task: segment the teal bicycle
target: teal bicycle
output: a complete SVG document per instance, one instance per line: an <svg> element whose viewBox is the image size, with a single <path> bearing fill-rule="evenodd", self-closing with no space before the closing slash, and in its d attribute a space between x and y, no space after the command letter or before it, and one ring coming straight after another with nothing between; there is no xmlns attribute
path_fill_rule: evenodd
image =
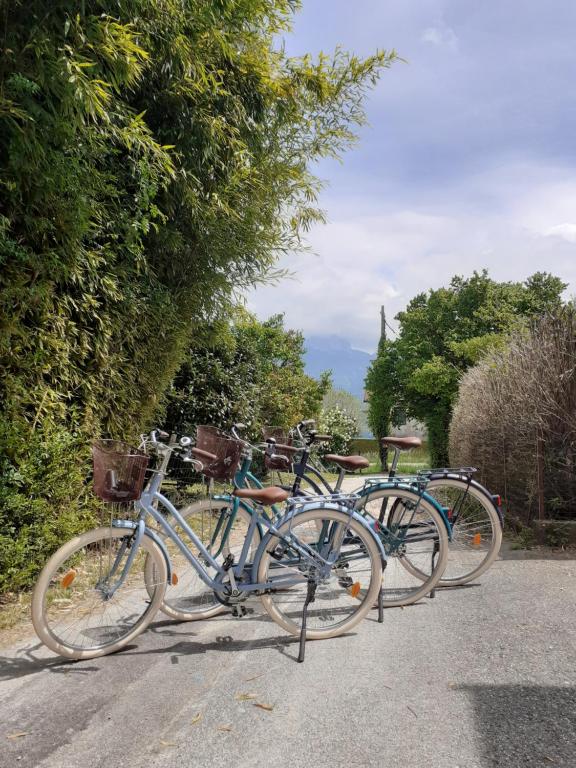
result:
<svg viewBox="0 0 576 768"><path fill-rule="evenodd" d="M420 488L397 481L378 489L379 499L386 498L391 505L395 504L396 516L392 525L368 517L362 505L375 489L370 482L355 492L355 506L379 540L387 558L380 600L382 608L409 604L432 592L442 576L448 557L448 529L435 502L426 496L424 482ZM256 510L246 499L239 500L229 493L217 493L181 508L180 515L201 535L207 547L216 558L238 553L239 543L245 541L249 528L251 552L256 552L264 532L260 525L251 526ZM262 484L250 471L254 451L263 450L267 469L282 471L280 482L287 479L284 473L289 468L296 473L294 482L283 486L293 498L305 499L323 494L340 493L341 481L333 488L302 488L301 479L307 466L311 446L325 437L312 431L308 433L303 446L292 446L278 443L269 435L264 446L253 446L239 436L243 425L233 425L232 435L244 445L240 467L235 479L237 487L262 488ZM162 611L173 618L186 621L209 618L224 610L221 603L211 590L207 589L196 573L189 568L185 558L176 551L173 558L178 571L178 584L167 593L161 607ZM210 451L210 439L218 439L219 431L209 427L198 427L197 447ZM337 572L342 586L350 585L349 564L344 561L338 565ZM274 519L284 514L282 505L274 505L268 514ZM354 552L351 540L347 558L351 558ZM202 471L211 473L209 462Z"/></svg>

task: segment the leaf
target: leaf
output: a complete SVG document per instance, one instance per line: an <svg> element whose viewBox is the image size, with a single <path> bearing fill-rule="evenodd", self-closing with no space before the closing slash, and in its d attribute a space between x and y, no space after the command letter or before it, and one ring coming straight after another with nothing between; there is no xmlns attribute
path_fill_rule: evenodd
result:
<svg viewBox="0 0 576 768"><path fill-rule="evenodd" d="M274 707L274 705L264 703L260 702L254 702L254 706L264 710L267 711L273 711Z"/></svg>
<svg viewBox="0 0 576 768"><path fill-rule="evenodd" d="M10 734L9 734L5 737L12 740L27 736L29 732L15 732Z"/></svg>
<svg viewBox="0 0 576 768"><path fill-rule="evenodd" d="M246 693L239 693L234 697L238 701L247 701L251 700L256 699L256 694Z"/></svg>
<svg viewBox="0 0 576 768"><path fill-rule="evenodd" d="M219 731L226 732L230 732L233 730L232 725L221 725L217 727L218 732Z"/></svg>
<svg viewBox="0 0 576 768"><path fill-rule="evenodd" d="M172 742L164 740L161 739L159 743L160 743L161 746L169 747L173 747L178 745L174 742Z"/></svg>
<svg viewBox="0 0 576 768"><path fill-rule="evenodd" d="M202 717L202 713L200 712L199 712L192 718L191 723L193 725L194 725L201 721Z"/></svg>

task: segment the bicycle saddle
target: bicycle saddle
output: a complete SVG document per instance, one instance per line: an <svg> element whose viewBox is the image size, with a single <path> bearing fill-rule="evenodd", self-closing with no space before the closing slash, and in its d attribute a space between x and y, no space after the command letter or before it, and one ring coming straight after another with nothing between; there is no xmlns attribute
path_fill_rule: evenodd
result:
<svg viewBox="0 0 576 768"><path fill-rule="evenodd" d="M408 450L420 447L422 443L421 439L417 437L396 437L388 436L381 439L381 444L385 446L392 446L402 450Z"/></svg>
<svg viewBox="0 0 576 768"><path fill-rule="evenodd" d="M370 463L365 457L358 455L344 456L333 454L326 454L323 458L327 461L334 463L346 471L353 471L369 467Z"/></svg>
<svg viewBox="0 0 576 768"><path fill-rule="evenodd" d="M258 503L266 506L275 504L284 501L290 497L290 493L283 489L272 485L271 487L259 489L243 488L237 488L233 491L233 495L239 498L245 498L250 499Z"/></svg>

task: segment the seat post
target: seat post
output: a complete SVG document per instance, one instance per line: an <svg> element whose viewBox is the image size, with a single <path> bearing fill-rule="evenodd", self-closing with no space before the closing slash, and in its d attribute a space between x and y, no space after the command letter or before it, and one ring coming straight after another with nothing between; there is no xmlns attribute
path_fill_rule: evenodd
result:
<svg viewBox="0 0 576 768"><path fill-rule="evenodd" d="M345 470L341 467L340 466L337 481L334 488L334 493L338 493L340 492L343 481L345 474Z"/></svg>
<svg viewBox="0 0 576 768"><path fill-rule="evenodd" d="M389 470L389 478L393 478L395 477L401 451L399 447L395 446L392 446L394 451L394 457Z"/></svg>

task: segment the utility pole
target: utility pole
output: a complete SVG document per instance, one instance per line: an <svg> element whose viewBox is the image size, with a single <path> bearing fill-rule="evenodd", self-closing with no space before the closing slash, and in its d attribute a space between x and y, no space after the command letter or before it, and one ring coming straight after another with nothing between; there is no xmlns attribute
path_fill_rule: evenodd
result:
<svg viewBox="0 0 576 768"><path fill-rule="evenodd" d="M386 321L385 308L382 304L380 311L381 319L381 329L380 340L381 342L386 340Z"/></svg>

